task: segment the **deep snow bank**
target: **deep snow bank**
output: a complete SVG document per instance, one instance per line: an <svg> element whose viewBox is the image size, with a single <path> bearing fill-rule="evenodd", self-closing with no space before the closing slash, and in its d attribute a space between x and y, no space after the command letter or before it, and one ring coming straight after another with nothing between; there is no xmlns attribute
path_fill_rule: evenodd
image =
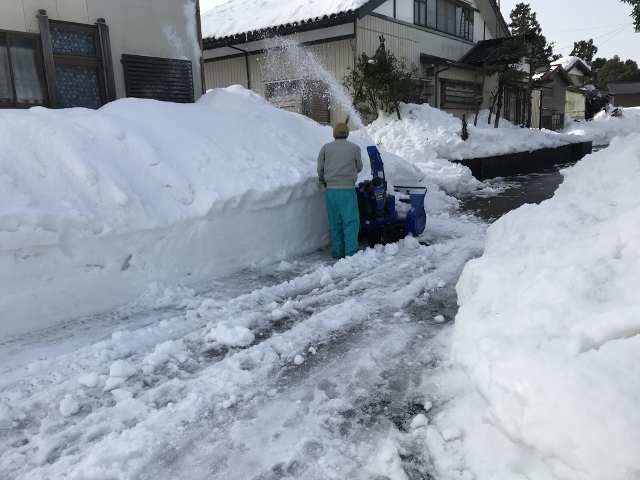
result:
<svg viewBox="0 0 640 480"><path fill-rule="evenodd" d="M592 121L581 121L577 122L567 118L565 126L564 133L581 137L586 141L592 141L594 145L608 145L614 137L640 132L640 107L622 108L622 117L611 117L611 108L609 112L601 111L594 117Z"/></svg>
<svg viewBox="0 0 640 480"><path fill-rule="evenodd" d="M95 112L87 109L0 111L0 192L0 313L0 335L10 335L48 326L76 317L105 310L138 296L153 281L190 282L235 271L268 257L286 256L314 249L328 243L324 197L317 184L316 155L322 144L332 140L331 130L302 116L279 110L255 94L240 87L211 91L193 106L132 99L116 101ZM390 177L418 179L419 171L393 155L384 155ZM355 140L364 147L370 139L355 135Z"/></svg>
<svg viewBox="0 0 640 480"><path fill-rule="evenodd" d="M451 359L466 370L474 388L489 405L477 412L477 418L495 426L523 452L543 460L553 476L533 475L524 462L510 463L511 475L499 478L540 478L575 479L636 478L640 469L640 317L640 221L640 204L637 193L640 182L640 134L614 139L609 149L590 155L564 173L566 178L553 198L537 206L529 204L503 217L488 229L484 256L467 264L457 286L460 308L456 320ZM506 457L491 457L495 444L479 440L469 423L462 441L469 467L483 478L494 478L486 473L494 470L490 458L502 463Z"/></svg>
<svg viewBox="0 0 640 480"><path fill-rule="evenodd" d="M469 121L468 127L470 135L468 141L463 141L460 136L462 125L461 120L445 112L426 105L407 104L401 106L402 120L398 121L396 115L381 115L377 120L367 127L367 131L378 145L410 161L423 171L428 178L432 178L442 190L452 194L472 192L480 187L480 183L473 178L469 169L449 161L491 156L532 150L563 145L580 140L576 138L545 130L526 129L517 127L502 118L498 129L487 123L488 111L480 112L478 126L473 127L473 116Z"/></svg>

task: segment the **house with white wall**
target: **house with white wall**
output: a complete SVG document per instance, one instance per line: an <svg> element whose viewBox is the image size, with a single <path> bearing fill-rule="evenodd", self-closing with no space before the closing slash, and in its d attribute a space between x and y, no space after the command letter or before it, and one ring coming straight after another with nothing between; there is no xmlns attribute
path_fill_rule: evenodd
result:
<svg viewBox="0 0 640 480"><path fill-rule="evenodd" d="M33 106L42 106L54 108L77 107L98 108L108 102L122 97L137 97L179 102L194 102L203 92L202 58L199 25L198 0L0 0L0 108L27 108Z"/></svg>
<svg viewBox="0 0 640 480"><path fill-rule="evenodd" d="M228 0L201 15L205 65L205 82L208 89L240 84L257 92L276 105L303 113L322 123L334 124L344 120L347 114L336 100L325 93L331 90L321 72L313 66L307 54L298 52L294 54L281 47L291 41L303 45L304 51L315 58L340 84L363 52L372 57L384 37L385 45L396 57L405 59L407 66L417 65L423 85L423 101L459 116L474 111L479 97L480 82L477 68L458 61L477 43L484 40L511 36L496 0L264 0L258 3L248 0Z"/></svg>

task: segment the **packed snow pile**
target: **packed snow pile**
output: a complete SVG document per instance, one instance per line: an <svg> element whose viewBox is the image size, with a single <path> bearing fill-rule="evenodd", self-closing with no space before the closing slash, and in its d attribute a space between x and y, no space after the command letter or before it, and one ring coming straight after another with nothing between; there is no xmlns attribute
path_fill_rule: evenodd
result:
<svg viewBox="0 0 640 480"><path fill-rule="evenodd" d="M582 140L546 130L525 129L515 126L502 118L497 129L488 123L488 111L480 111L477 128L473 126L474 116L469 119L468 129L470 135L467 141L461 139L462 120L450 114L427 105L406 104L401 106L401 121L394 115L382 115L366 129L377 144L418 166L429 178L433 178L443 190L449 193L468 193L478 188L478 182L472 177L469 169L449 161L483 157L527 151L543 148L555 147Z"/></svg>
<svg viewBox="0 0 640 480"><path fill-rule="evenodd" d="M564 133L580 137L586 141L592 141L594 145L608 145L614 137L627 135L640 132L640 107L620 108L622 112L621 116L612 116L613 107L609 107L609 111L602 111L595 115L592 121L581 121L577 122L570 119L566 119Z"/></svg>
<svg viewBox="0 0 640 480"><path fill-rule="evenodd" d="M28 331L108 309L137 297L154 281L191 282L235 271L268 257L277 258L312 250L329 242L323 194L317 183L316 158L321 145L332 140L332 131L303 116L276 109L259 96L240 87L211 91L193 106L134 99L118 100L95 112L87 109L0 111L0 190L3 196L0 205L0 334L7 335ZM419 171L391 154L384 154L389 177L419 180ZM366 146L371 140L356 134L355 140ZM363 178L371 173L365 168Z"/></svg>
<svg viewBox="0 0 640 480"><path fill-rule="evenodd" d="M495 478L537 478L574 479L637 478L640 467L640 316L639 276L640 268L640 207L637 191L640 180L640 134L614 139L609 148L591 155L564 172L565 180L553 198L539 205L526 205L502 217L488 229L484 255L467 264L457 286L460 309L456 319L451 360L466 371L473 387L487 406L477 411L477 425L464 425L460 451L466 451L467 466L484 479L497 470L490 464L497 446L476 433L485 425L492 425L503 434L504 441L523 452L518 462L509 462L510 474ZM534 474L524 458L532 455L545 463L548 475Z"/></svg>

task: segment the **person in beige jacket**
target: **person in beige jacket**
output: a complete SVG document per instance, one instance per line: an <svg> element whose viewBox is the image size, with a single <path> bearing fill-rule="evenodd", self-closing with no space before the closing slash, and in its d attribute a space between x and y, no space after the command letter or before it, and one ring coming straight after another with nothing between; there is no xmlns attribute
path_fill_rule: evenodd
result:
<svg viewBox="0 0 640 480"><path fill-rule="evenodd" d="M355 185L358 174L362 170L363 166L360 147L348 141L349 129L345 123L338 123L334 129L334 141L323 146L320 151L317 162L317 169L320 183L326 187L326 203L333 249L332 258L342 258L353 255L359 251L358 238L360 224Z"/></svg>

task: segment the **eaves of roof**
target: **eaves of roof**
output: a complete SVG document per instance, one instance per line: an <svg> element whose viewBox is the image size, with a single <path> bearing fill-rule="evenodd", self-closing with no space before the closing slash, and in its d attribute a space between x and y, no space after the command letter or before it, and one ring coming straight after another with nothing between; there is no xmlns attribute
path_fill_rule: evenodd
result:
<svg viewBox="0 0 640 480"><path fill-rule="evenodd" d="M586 65L581 62L576 62L573 66L573 68L577 68L587 76L592 77L593 75L591 70Z"/></svg>
<svg viewBox="0 0 640 480"><path fill-rule="evenodd" d="M640 93L640 82L630 82L626 83L611 83L607 85L609 92L615 95L636 94Z"/></svg>
<svg viewBox="0 0 640 480"><path fill-rule="evenodd" d="M585 89L575 86L571 86L567 87L567 91L568 91L581 94L583 95L587 95L587 91Z"/></svg>
<svg viewBox="0 0 640 480"><path fill-rule="evenodd" d="M246 43L273 37L301 33L314 30L353 22L357 17L357 12L349 12L323 17L325 18L301 22L297 22L259 30L224 37L219 39L207 38L203 38L203 45L205 50L217 48L230 45Z"/></svg>
<svg viewBox="0 0 640 480"><path fill-rule="evenodd" d="M498 15L499 15L501 27L506 38L507 37L511 37L512 35L507 23L506 22L503 15L502 14L500 7L499 1L493 0L489 0L497 14Z"/></svg>
<svg viewBox="0 0 640 480"><path fill-rule="evenodd" d="M542 83L551 81L554 77L559 76L564 82L568 87L575 86L571 78L564 68L560 65L556 65L550 70L544 73L544 74L538 81Z"/></svg>
<svg viewBox="0 0 640 480"><path fill-rule="evenodd" d="M445 58L421 53L420 56L420 63L429 65L438 66L446 66L454 68L458 68L470 70L477 70L478 67L471 65L450 60Z"/></svg>

